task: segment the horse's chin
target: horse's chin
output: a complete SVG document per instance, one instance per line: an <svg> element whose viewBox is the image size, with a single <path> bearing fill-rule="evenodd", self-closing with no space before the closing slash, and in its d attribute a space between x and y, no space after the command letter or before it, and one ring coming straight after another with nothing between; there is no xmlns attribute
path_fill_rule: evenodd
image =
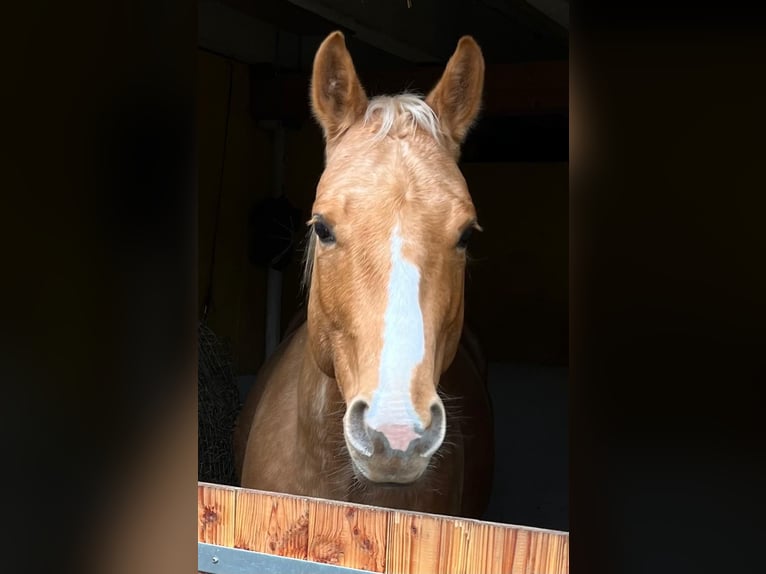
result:
<svg viewBox="0 0 766 574"><path fill-rule="evenodd" d="M427 463L420 468L409 470L405 470L400 468L395 471L388 470L372 469L369 465L357 462L352 455L351 460L354 473L357 480L366 485L387 488L403 488L414 485L420 482L423 478L428 465Z"/></svg>

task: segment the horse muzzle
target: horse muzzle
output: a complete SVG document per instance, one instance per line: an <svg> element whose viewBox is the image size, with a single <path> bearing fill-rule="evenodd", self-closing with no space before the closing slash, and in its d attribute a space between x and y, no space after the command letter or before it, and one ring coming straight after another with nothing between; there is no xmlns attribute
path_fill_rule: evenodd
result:
<svg viewBox="0 0 766 574"><path fill-rule="evenodd" d="M369 424L366 416L370 407L364 399L355 399L347 410L344 420L344 432L346 443L356 471L369 481L379 483L409 484L420 478L427 468L432 456L439 448L443 442L446 430L446 419L444 407L440 399L436 398L429 409L430 419L425 427L418 421L406 418L376 419L377 427Z"/></svg>

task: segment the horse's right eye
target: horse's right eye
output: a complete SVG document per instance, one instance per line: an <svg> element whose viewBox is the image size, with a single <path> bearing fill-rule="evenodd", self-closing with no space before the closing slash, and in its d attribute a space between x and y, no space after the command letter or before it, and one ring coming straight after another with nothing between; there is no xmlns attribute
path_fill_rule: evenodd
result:
<svg viewBox="0 0 766 574"><path fill-rule="evenodd" d="M321 220L316 220L313 225L314 227L314 231L321 242L325 244L329 244L334 243L335 239L334 235L328 226Z"/></svg>

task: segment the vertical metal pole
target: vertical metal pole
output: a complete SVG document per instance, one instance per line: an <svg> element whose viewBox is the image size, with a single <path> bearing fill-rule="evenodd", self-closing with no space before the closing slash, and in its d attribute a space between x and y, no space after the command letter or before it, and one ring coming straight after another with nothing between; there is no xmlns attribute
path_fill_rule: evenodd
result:
<svg viewBox="0 0 766 574"><path fill-rule="evenodd" d="M265 358L269 357L279 344L281 329L281 306L282 284L282 272L269 267L267 271L265 328ZM278 122L273 132L274 152L274 185L272 194L276 198L281 197L283 190L285 143L285 130L281 122Z"/></svg>

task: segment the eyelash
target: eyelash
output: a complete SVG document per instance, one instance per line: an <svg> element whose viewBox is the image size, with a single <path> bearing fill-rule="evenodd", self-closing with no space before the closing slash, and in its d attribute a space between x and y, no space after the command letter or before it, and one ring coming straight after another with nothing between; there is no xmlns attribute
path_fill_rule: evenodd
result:
<svg viewBox="0 0 766 574"><path fill-rule="evenodd" d="M471 238L473 233L473 227L468 227L463 231L457 244L457 249L465 249L467 246Z"/></svg>

